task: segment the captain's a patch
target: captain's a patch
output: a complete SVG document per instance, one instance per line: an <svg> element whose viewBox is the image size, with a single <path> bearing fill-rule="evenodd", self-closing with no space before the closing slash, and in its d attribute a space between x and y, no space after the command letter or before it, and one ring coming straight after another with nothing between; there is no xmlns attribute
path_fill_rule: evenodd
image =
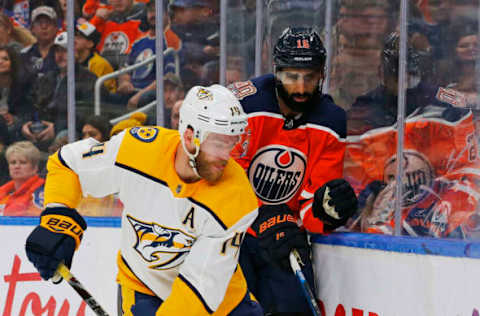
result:
<svg viewBox="0 0 480 316"><path fill-rule="evenodd" d="M139 140L143 142L152 142L157 136L159 132L158 128L152 127L132 127L129 132L132 136Z"/></svg>

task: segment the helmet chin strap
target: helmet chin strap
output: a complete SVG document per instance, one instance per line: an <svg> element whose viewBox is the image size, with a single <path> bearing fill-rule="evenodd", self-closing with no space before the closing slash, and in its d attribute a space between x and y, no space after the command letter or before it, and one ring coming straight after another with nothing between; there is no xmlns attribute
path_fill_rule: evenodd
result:
<svg viewBox="0 0 480 316"><path fill-rule="evenodd" d="M196 158L199 154L200 148L200 142L196 137L194 140L195 149L195 153L193 154L187 149L184 141L181 142L184 150L186 153L189 159L188 164L189 162L189 165L192 169L194 173L197 177L202 178L199 174L197 167L197 163Z"/></svg>

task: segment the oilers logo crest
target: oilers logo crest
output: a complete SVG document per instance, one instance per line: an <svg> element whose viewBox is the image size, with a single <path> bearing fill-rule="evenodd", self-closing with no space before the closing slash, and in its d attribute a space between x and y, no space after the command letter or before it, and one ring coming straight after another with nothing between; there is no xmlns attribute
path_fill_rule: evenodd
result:
<svg viewBox="0 0 480 316"><path fill-rule="evenodd" d="M150 74L153 69L154 65L154 63L150 63L148 64L140 67L135 70L132 75L133 78L139 80L144 79ZM152 49L148 48L144 50L135 58L135 63L140 63L146 60L152 56L154 55L154 53Z"/></svg>
<svg viewBox="0 0 480 316"><path fill-rule="evenodd" d="M402 179L403 185L403 200L402 204L404 207L412 205L422 200L432 186L435 175L432 166L427 158L419 152L412 150L406 150L403 154L403 169L404 175ZM387 162L384 169L384 182L389 183L395 180L396 174L396 155L393 155Z"/></svg>
<svg viewBox="0 0 480 316"><path fill-rule="evenodd" d="M102 51L102 53L111 52L111 51L116 52L120 54L124 54L127 50L129 46L129 41L128 37L125 33L121 32L113 32L109 34L108 34L106 38L105 37L104 45Z"/></svg>
<svg viewBox="0 0 480 316"><path fill-rule="evenodd" d="M164 270L173 268L182 263L189 252L195 239L194 237L183 232L181 230L165 227L152 222L148 223L135 219L127 214L127 218L136 233L137 240L134 248L144 260L151 264L148 268L159 270Z"/></svg>
<svg viewBox="0 0 480 316"><path fill-rule="evenodd" d="M289 147L278 145L272 145L260 149L254 156L248 169L248 176L257 196L264 204L275 204L286 203L296 194L302 183L305 174L306 166L306 158L302 152Z"/></svg>

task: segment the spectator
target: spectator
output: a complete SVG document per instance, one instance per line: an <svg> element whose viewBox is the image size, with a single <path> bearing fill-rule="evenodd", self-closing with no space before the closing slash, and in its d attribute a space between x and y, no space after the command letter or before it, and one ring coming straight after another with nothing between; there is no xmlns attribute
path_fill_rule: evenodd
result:
<svg viewBox="0 0 480 316"><path fill-rule="evenodd" d="M39 150L30 141L21 141L13 144L8 147L6 151L6 158L8 163L9 173L12 180L0 187L0 207L2 215L7 216L39 216L43 208L43 188L44 180L37 175L39 162L41 155Z"/></svg>
<svg viewBox="0 0 480 316"><path fill-rule="evenodd" d="M63 32L58 35L55 40L55 44L53 49L56 63L56 70L51 71L36 80L31 97L36 108L31 121L26 122L22 127L22 134L28 139L37 144L41 149L46 151L48 147L55 137L55 134L67 128L67 33ZM77 63L75 65L75 97L77 106L83 102L89 105L93 103L93 93L96 76ZM38 122L41 123L38 130L34 128Z"/></svg>
<svg viewBox="0 0 480 316"><path fill-rule="evenodd" d="M193 82L199 82L195 79L201 78L202 65L209 61L218 59L219 49L219 25L218 16L215 16L212 7L212 1L206 0L173 0L169 6L169 10L171 17L171 27L174 33L178 35L182 42L182 51L181 76L183 81L187 80L183 73L185 72L194 77Z"/></svg>
<svg viewBox="0 0 480 316"><path fill-rule="evenodd" d="M52 49L57 30L57 14L53 8L46 6L40 6L32 11L32 19L31 30L37 41L36 43L22 50L23 63L31 75L35 76L38 74L42 75L49 71L55 70L56 68L54 53Z"/></svg>
<svg viewBox="0 0 480 316"><path fill-rule="evenodd" d="M107 0L86 0L83 5L82 8L82 13L85 18L90 19L94 16L97 10L98 9L102 9L111 10L112 6L108 5Z"/></svg>
<svg viewBox="0 0 480 316"><path fill-rule="evenodd" d="M115 124L111 130L110 133L110 137L116 135L125 129L137 126L143 126L147 118L147 115L141 112L136 112L132 114L131 114L129 118L121 121Z"/></svg>
<svg viewBox="0 0 480 316"><path fill-rule="evenodd" d="M274 74L268 74L245 82L233 83L231 87L248 116L248 125L245 138L236 146L235 156L237 161L245 170L261 204L258 217L250 228L252 234L246 234L240 252L240 263L246 277L249 289L259 301L267 314L276 315L310 315L310 308L290 267L289 256L293 248L298 250L304 264L303 271L311 287L314 283L306 231L313 233L324 233L343 225L356 208L356 197L350 185L341 178L342 174L346 132L346 112L336 105L330 96L321 93L326 57L326 51L317 32L311 28L301 27L286 28L274 47ZM323 195L326 190L332 193L330 202L326 202ZM325 203L335 210L335 216L326 212Z"/></svg>
<svg viewBox="0 0 480 316"><path fill-rule="evenodd" d="M13 141L20 137L19 133L22 122L31 115L33 109L30 101L27 96L31 88L31 79L22 72L20 67L19 58L13 47L6 47L0 47L0 114L4 119L8 127L9 138Z"/></svg>
<svg viewBox="0 0 480 316"><path fill-rule="evenodd" d="M444 62L443 60L448 57L448 45L445 45L445 39L448 37L451 20L452 6L452 0L422 0L418 2L423 16L423 21L416 23L416 22L411 26L413 30L425 35L432 46L432 57L435 63L435 64Z"/></svg>
<svg viewBox="0 0 480 316"><path fill-rule="evenodd" d="M463 19L452 25L450 32L450 37L446 44L452 47L452 51L450 60L452 60L451 69L448 73L450 79L452 80L447 87L462 92L466 97L466 105L471 108L480 109L480 104L477 91L477 82L476 65L479 55L478 23L475 21Z"/></svg>
<svg viewBox="0 0 480 316"><path fill-rule="evenodd" d="M164 82L164 91L163 89L164 97L164 122L163 126L170 127L170 114L174 104L177 100L184 97L185 92L182 81L178 76L173 73L168 73L163 76ZM152 102L156 99L156 92L155 88L156 80L152 84L150 89L146 89L144 93L139 96L138 102L138 107L143 107L144 106ZM128 106L132 109L137 107L135 103L130 103L130 102L134 101L136 102L136 96L131 98L129 103ZM152 120L155 116L154 111L146 112ZM149 121L148 124L154 125L157 122L153 121Z"/></svg>
<svg viewBox="0 0 480 316"><path fill-rule="evenodd" d="M100 142L106 142L110 137L110 132L112 127L109 121L106 117L94 115L86 118L83 125L82 130L82 139L91 137Z"/></svg>
<svg viewBox="0 0 480 316"><path fill-rule="evenodd" d="M345 51L337 56L336 55L333 62L330 92L337 105L341 106L344 110L348 111L357 97L364 94L377 86L379 82L378 73L379 63L380 59L377 53L361 58L355 58L358 56L352 56Z"/></svg>
<svg viewBox="0 0 480 316"><path fill-rule="evenodd" d="M389 0L342 0L339 12L339 18L336 25L336 30L340 43L344 43L343 47L339 47L338 51L340 52L344 49L351 50L380 50L382 47L382 42L386 35L394 29L395 25L395 19L392 13L395 8L391 5Z"/></svg>
<svg viewBox="0 0 480 316"><path fill-rule="evenodd" d="M85 21L83 24L77 25L75 32L75 56L76 62L97 76L100 77L113 72L113 68L107 60L99 55L96 51L96 47L100 39L100 34L93 25ZM110 93L114 93L116 90L116 79L108 79L104 84Z"/></svg>
<svg viewBox="0 0 480 316"><path fill-rule="evenodd" d="M239 56L227 56L227 61L226 78L226 85L236 82L241 81L246 79L245 65L243 57ZM205 85L210 85L219 82L220 73L219 60L212 60L203 65L201 80Z"/></svg>
<svg viewBox="0 0 480 316"><path fill-rule="evenodd" d="M183 103L183 99L180 99L175 102L171 112L170 119L170 128L178 130L179 120L179 112L181 107Z"/></svg>
<svg viewBox="0 0 480 316"><path fill-rule="evenodd" d="M0 46L12 46L18 54L23 47L25 47L33 44L36 40L30 32L26 29L18 25L14 25L8 16L2 12L0 12L0 28L5 31L0 32Z"/></svg>
<svg viewBox="0 0 480 316"><path fill-rule="evenodd" d="M124 74L119 77L119 87L118 92L127 96L128 100L128 107L132 108L136 107L142 94L151 90L155 90L156 70L156 64L153 62L138 68L133 71L131 76L128 74ZM130 66L148 59L156 54L155 39L155 1L151 0L147 5L147 18L146 22L148 30L146 34L140 38L134 43L125 66ZM175 72L175 61L173 55L164 55L164 74L171 72ZM166 35L176 36L174 33L165 31L166 26L169 25L166 7L166 1L164 1L164 28L163 47L167 47ZM177 44L177 49L180 47Z"/></svg>
<svg viewBox="0 0 480 316"><path fill-rule="evenodd" d="M145 7L143 3L134 3L133 0L108 0L112 10L105 8L98 8L95 15L90 21L101 34L101 38L97 48L101 55L108 59L114 68L118 70L118 66L124 64L125 58L130 53L133 43L144 33L139 29L141 14Z"/></svg>
<svg viewBox="0 0 480 316"><path fill-rule="evenodd" d="M362 134L370 129L393 125L396 121L397 113L398 79L398 71L399 55L398 51L399 37L398 33L391 33L387 40L381 57L380 72L382 83L371 91L357 98L351 108L347 113L349 134ZM432 58L428 46L419 40L412 41L413 35L409 40L407 55L407 70L408 74L406 96L406 116L418 108L431 104L445 106L465 106L465 96L451 89L447 89L433 85L428 80L432 66ZM417 48L414 43L419 46L428 47L423 49Z"/></svg>

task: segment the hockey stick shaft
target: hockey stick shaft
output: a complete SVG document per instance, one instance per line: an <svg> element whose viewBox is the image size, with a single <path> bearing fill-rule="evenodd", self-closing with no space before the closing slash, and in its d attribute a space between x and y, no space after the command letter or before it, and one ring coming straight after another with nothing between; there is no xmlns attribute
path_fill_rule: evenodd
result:
<svg viewBox="0 0 480 316"><path fill-rule="evenodd" d="M310 288L302 271L299 262L300 257L296 249L293 249L290 254L289 257L291 267L296 276L299 281L304 295L307 300L312 311L314 316L320 316L322 315L317 303L315 296Z"/></svg>
<svg viewBox="0 0 480 316"><path fill-rule="evenodd" d="M62 263L61 262L57 269L57 273L64 278L67 282L82 298L87 304L95 313L96 315L101 316L109 316L107 312L101 307L93 297L85 288L74 276L70 271L69 268Z"/></svg>

